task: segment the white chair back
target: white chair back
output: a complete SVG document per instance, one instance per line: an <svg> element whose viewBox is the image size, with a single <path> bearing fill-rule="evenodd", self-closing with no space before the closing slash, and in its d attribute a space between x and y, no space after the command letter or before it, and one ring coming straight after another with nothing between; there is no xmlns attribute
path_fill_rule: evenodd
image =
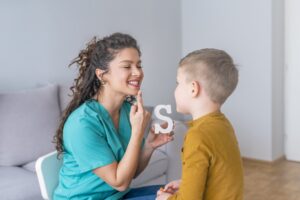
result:
<svg viewBox="0 0 300 200"><path fill-rule="evenodd" d="M53 195L53 193L58 184L59 176L59 171L62 164L62 159L57 159L57 151L55 151L50 153L39 158L36 162L35 166L39 184L41 192L43 199L51 200Z"/></svg>

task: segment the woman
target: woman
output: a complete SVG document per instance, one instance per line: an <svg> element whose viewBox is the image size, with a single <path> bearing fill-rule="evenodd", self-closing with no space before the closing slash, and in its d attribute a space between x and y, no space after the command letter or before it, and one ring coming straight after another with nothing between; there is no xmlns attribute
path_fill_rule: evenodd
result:
<svg viewBox="0 0 300 200"><path fill-rule="evenodd" d="M63 154L63 165L60 171L59 184L54 193L54 199L121 199L129 190L129 186L133 178L143 171L147 165L154 150L158 147L174 139L170 134L163 134L155 135L151 129L146 141L143 140L143 135L151 115L144 109L140 87L144 76L140 59L141 53L135 39L126 34L115 33L100 40L93 39L72 63L79 65L79 74L72 88L73 98L65 110L58 130L55 137L56 147L59 154ZM136 95L136 103L132 104L125 99ZM155 194L157 188L152 191Z"/></svg>

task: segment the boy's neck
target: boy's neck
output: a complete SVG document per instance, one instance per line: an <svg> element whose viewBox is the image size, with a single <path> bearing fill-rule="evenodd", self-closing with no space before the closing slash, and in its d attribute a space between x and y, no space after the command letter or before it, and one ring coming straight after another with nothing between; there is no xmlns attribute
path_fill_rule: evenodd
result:
<svg viewBox="0 0 300 200"><path fill-rule="evenodd" d="M195 120L210 113L220 111L221 106L219 104L211 103L207 103L209 104L198 105L193 108L191 112L191 113L193 120Z"/></svg>

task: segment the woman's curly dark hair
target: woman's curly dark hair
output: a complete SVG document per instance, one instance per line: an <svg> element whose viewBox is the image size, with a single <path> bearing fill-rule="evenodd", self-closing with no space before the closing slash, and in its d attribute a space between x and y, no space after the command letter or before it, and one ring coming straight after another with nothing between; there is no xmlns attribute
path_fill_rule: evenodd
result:
<svg viewBox="0 0 300 200"><path fill-rule="evenodd" d="M66 121L69 115L77 108L87 100L90 99L97 94L101 86L101 83L95 73L96 68L103 70L108 71L108 67L110 62L114 59L117 53L121 50L125 48L133 48L137 50L140 56L141 53L136 41L134 38L127 34L119 33L115 33L111 35L98 40L95 36L88 44L85 49L81 50L78 56L70 63L69 67L76 63L79 69L79 75L74 81L73 85L70 87L72 99L62 114L59 126L54 137L54 142L56 145L56 150L58 151L58 155L60 155L64 152L63 141L63 128Z"/></svg>

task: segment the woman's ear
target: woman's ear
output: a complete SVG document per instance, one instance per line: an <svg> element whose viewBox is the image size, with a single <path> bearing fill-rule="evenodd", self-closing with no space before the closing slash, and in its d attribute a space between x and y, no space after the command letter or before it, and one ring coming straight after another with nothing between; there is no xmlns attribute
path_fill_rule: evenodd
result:
<svg viewBox="0 0 300 200"><path fill-rule="evenodd" d="M200 94L201 90L201 86L198 81L192 81L191 84L191 93L192 97L196 97Z"/></svg>
<svg viewBox="0 0 300 200"><path fill-rule="evenodd" d="M98 68L95 70L95 73L97 77L100 81L104 81L103 78L103 76L106 71L107 70L103 70Z"/></svg>

